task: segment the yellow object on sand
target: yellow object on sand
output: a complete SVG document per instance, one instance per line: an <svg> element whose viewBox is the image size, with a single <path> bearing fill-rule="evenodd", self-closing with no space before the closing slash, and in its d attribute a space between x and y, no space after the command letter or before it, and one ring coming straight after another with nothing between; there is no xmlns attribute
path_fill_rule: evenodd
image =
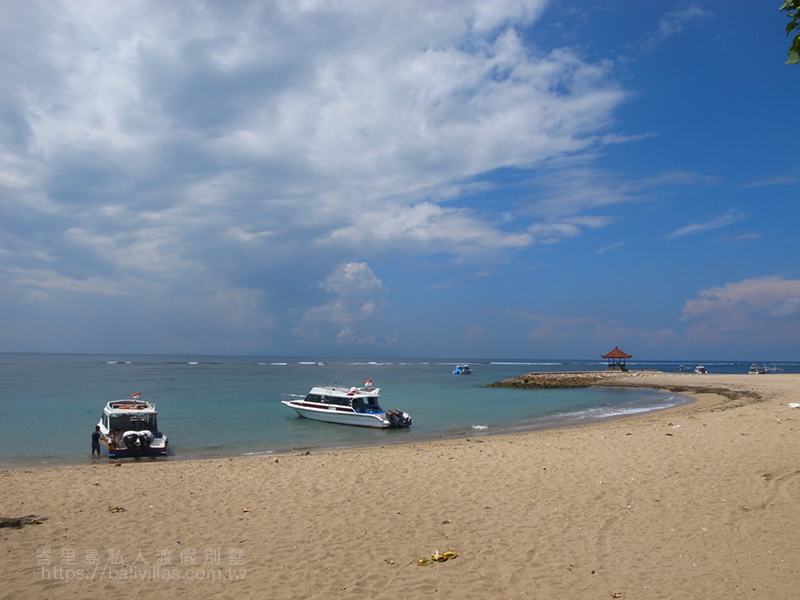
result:
<svg viewBox="0 0 800 600"><path fill-rule="evenodd" d="M458 558L458 553L452 550L448 550L441 554L436 550L432 556L422 558L417 561L417 565L422 566L427 566L435 562L444 562L450 559Z"/></svg>

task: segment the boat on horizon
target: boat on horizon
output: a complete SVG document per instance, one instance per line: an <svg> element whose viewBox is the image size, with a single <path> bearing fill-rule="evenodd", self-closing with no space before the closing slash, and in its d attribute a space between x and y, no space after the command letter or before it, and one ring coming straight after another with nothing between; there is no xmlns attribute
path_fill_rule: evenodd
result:
<svg viewBox="0 0 800 600"><path fill-rule="evenodd" d="M457 365L455 370L452 372L455 374L472 374L472 370L471 370L470 366L465 364L466 365Z"/></svg>
<svg viewBox="0 0 800 600"><path fill-rule="evenodd" d="M701 364L696 367L694 372L700 374L707 374L707 371L704 365Z"/></svg>
<svg viewBox="0 0 800 600"><path fill-rule="evenodd" d="M98 425L101 433L101 447L104 448L110 458L120 458L167 455L168 437L158 430L156 405L140 399L140 394L135 394L129 399L109 401L104 408Z"/></svg>
<svg viewBox="0 0 800 600"><path fill-rule="evenodd" d="M773 369L765 365L752 364L749 369L748 374L766 374L770 372L773 372L777 369Z"/></svg>
<svg viewBox="0 0 800 600"><path fill-rule="evenodd" d="M284 395L287 399L281 403L292 409L301 417L326 422L383 429L408 427L413 423L409 414L399 410L384 410L379 403L380 388L372 387L372 381L368 380L363 387L343 387L338 385L313 387L306 396L291 394Z"/></svg>

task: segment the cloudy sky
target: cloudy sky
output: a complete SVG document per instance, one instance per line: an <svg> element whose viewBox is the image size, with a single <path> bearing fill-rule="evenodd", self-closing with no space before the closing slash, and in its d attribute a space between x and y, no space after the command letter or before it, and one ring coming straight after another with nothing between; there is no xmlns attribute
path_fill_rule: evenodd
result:
<svg viewBox="0 0 800 600"><path fill-rule="evenodd" d="M597 0L591 3L538 0L244 0L204 1L2 0L0 15L0 352L168 353L353 357L594 358L617 346L642 359L800 360L800 130L796 106L800 91L800 66L787 65L786 15L775 2Z"/></svg>

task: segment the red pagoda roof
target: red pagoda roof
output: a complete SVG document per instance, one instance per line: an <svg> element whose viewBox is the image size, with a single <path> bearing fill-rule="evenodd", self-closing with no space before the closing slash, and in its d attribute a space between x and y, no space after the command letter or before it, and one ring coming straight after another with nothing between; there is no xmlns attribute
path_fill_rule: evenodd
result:
<svg viewBox="0 0 800 600"><path fill-rule="evenodd" d="M602 358L623 358L625 359L632 358L632 355L627 354L615 347L615 349L605 355L602 355Z"/></svg>

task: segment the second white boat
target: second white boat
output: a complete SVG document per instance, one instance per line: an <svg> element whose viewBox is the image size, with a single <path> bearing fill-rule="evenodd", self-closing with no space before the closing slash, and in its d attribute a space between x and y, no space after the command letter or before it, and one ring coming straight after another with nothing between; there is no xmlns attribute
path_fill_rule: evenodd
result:
<svg viewBox="0 0 800 600"><path fill-rule="evenodd" d="M379 388L371 387L342 387L334 385L327 387L314 387L306 396L290 395L282 403L296 411L299 416L315 420L341 424L378 428L391 428L408 427L413 423L409 414L399 410L384 410L379 404ZM369 380L365 385L372 384Z"/></svg>

